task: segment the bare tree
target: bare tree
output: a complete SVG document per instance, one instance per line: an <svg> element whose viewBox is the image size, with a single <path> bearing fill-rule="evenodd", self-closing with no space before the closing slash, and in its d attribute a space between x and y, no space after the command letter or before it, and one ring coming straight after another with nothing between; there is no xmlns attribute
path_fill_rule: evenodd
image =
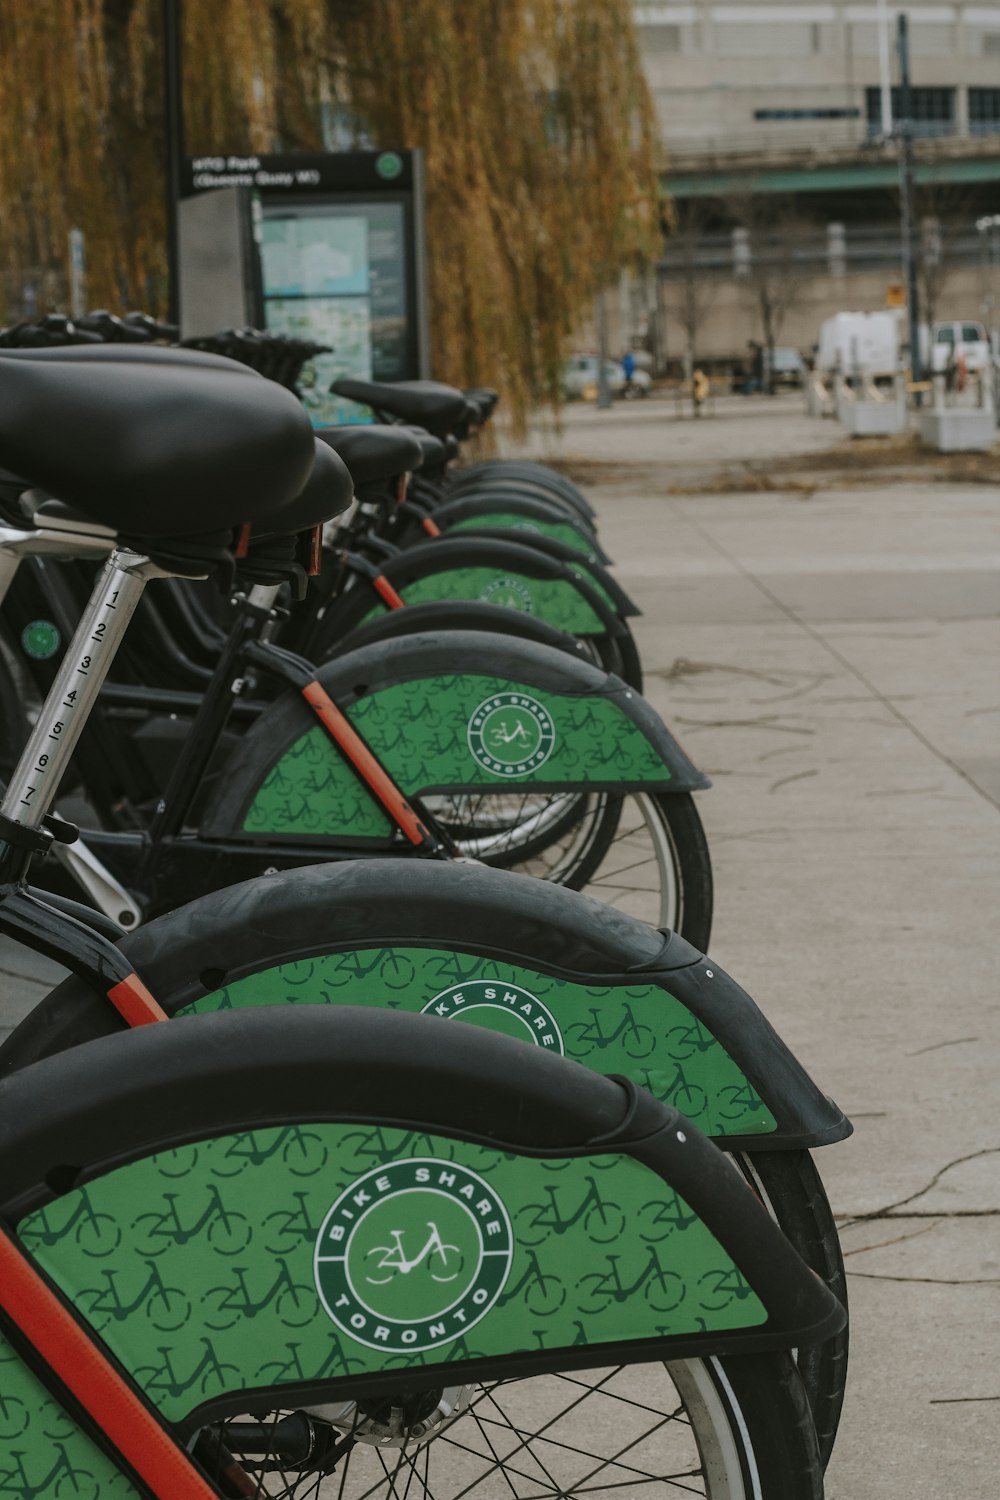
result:
<svg viewBox="0 0 1000 1500"><path fill-rule="evenodd" d="M963 183L929 182L916 185L914 192L914 214L919 227L915 257L922 321L929 326L936 320L941 298L947 284L961 264L960 241L963 231L968 231L975 214L976 198Z"/></svg>
<svg viewBox="0 0 1000 1500"><path fill-rule="evenodd" d="M696 201L685 205L684 212L666 243L665 260L668 275L665 283L667 312L679 324L684 334L686 362L688 373L696 367L700 335L721 283L717 274L713 275L705 257L704 237L711 217L705 207Z"/></svg>
<svg viewBox="0 0 1000 1500"><path fill-rule="evenodd" d="M807 285L815 278L819 262L814 228L797 214L793 205L771 195L749 193L727 201L733 230L733 274L743 287L761 335L761 343L766 353L763 371L764 387L770 392L774 350L788 314L799 302Z"/></svg>

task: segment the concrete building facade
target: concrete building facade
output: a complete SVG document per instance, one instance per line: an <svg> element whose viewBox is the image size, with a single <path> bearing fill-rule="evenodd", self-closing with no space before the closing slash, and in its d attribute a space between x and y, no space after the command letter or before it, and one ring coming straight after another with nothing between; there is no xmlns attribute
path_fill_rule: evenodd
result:
<svg viewBox="0 0 1000 1500"><path fill-rule="evenodd" d="M897 133L901 103L896 38L899 6L886 6L888 26L880 32L878 5L839 0L816 3L696 0L693 4L635 4L636 29L666 151L665 185L676 219L655 276L612 301L613 340L646 343L662 366L690 353L705 364L738 364L750 340L765 337L765 302L777 320L773 341L809 350L825 317L845 309L875 310L900 296L899 139L882 134L886 101ZM977 232L976 223L1000 211L1000 6L914 0L906 6L912 84L910 126L915 144L915 249L924 311L932 318L973 318L996 324L1000 310L1000 231ZM887 102L881 86L886 75L892 84Z"/></svg>
<svg viewBox="0 0 1000 1500"><path fill-rule="evenodd" d="M877 5L828 0L823 3L759 3L749 0L719 4L698 0L691 5L639 4L634 8L643 58L665 140L679 163L697 157L774 153L794 155L802 150L865 146L881 128L880 49ZM920 137L1000 137L1000 7L914 0L904 7L909 21L914 127ZM890 57L895 39L896 6L888 8Z"/></svg>

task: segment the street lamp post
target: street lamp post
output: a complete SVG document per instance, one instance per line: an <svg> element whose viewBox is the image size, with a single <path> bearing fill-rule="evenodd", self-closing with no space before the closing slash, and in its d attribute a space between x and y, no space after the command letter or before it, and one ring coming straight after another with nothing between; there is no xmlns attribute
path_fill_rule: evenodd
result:
<svg viewBox="0 0 1000 1500"><path fill-rule="evenodd" d="M181 167L184 149L181 44L181 0L163 0L163 78L164 100L166 225L168 280L168 317L170 322L180 324L178 220L178 205L180 197Z"/></svg>
<svg viewBox="0 0 1000 1500"><path fill-rule="evenodd" d="M900 143L900 183L902 256L907 295L912 380L916 384L923 380L923 364L920 348L920 321L916 258L914 253L913 216L913 137L912 100L909 69L908 16L902 12L897 19L897 41L900 70L900 117L895 124ZM917 403L922 404L918 392Z"/></svg>
<svg viewBox="0 0 1000 1500"><path fill-rule="evenodd" d="M994 269L997 259L997 251L1000 246L1000 214L982 216L977 220L975 226L980 238L982 253L983 277L983 290L982 307L991 345L994 345L994 331L992 327L995 302L993 286L994 280ZM998 352L994 347L994 355Z"/></svg>

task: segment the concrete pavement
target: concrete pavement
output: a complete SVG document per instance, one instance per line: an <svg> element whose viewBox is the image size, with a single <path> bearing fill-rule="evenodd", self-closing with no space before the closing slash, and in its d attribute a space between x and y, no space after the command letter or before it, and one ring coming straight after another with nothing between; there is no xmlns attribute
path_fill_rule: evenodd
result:
<svg viewBox="0 0 1000 1500"><path fill-rule="evenodd" d="M718 897L712 955L747 987L803 1062L855 1120L855 1138L819 1154L819 1165L840 1222L850 1275L853 1352L842 1434L828 1476L829 1500L995 1500L1000 1486L1000 1018L997 1005L997 901L1000 878L1000 493L984 487L909 486L835 493L671 496L645 493L623 474L589 491L616 574L645 610L635 627L647 673L647 694L716 785L699 800L712 851ZM646 466L652 437L632 452Z"/></svg>

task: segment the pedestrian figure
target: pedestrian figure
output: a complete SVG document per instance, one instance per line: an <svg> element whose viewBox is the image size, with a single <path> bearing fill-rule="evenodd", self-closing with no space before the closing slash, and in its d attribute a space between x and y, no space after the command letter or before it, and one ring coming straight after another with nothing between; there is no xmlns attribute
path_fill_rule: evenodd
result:
<svg viewBox="0 0 1000 1500"><path fill-rule="evenodd" d="M630 394L633 388L633 384L636 365L635 357L631 350L626 350L623 354L620 361L625 379L624 394Z"/></svg>

